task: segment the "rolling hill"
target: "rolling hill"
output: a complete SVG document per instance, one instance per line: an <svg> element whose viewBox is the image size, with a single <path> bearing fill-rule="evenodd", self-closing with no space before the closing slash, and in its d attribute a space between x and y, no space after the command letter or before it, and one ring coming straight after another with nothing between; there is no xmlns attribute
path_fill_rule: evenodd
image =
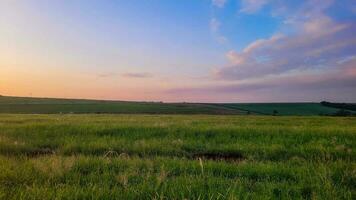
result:
<svg viewBox="0 0 356 200"><path fill-rule="evenodd" d="M98 114L104 113L113 114L218 114L239 115L243 114L266 115L296 115L302 116L325 115L332 115L338 112L341 109L332 107L325 106L319 103L230 103L226 104L222 103L173 103L151 102L110 101L98 100L74 99L42 98L0 96L0 113L33 114L51 114L68 113L83 114L87 113Z"/></svg>

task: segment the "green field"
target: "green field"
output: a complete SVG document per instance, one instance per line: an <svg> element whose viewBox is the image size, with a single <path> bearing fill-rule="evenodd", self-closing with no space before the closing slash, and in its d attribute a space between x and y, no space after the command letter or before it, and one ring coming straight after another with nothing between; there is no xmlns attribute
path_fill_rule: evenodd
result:
<svg viewBox="0 0 356 200"><path fill-rule="evenodd" d="M0 96L0 113L27 114L48 114L71 113L92 114L90 113L125 114L218 114L239 115L243 114L264 115L273 115L276 110L278 115L285 116L302 116L331 115L336 113L341 109L324 106L319 103L243 103L227 104L189 103L171 103L149 102L106 101L94 100L55 99L43 98L8 97Z"/></svg>
<svg viewBox="0 0 356 200"><path fill-rule="evenodd" d="M199 115L24 115L0 114L0 199L223 199L356 199L356 122L355 118L337 117L227 116Z"/></svg>
<svg viewBox="0 0 356 200"><path fill-rule="evenodd" d="M148 102L138 102L116 101L85 100L60 99L42 98L11 97L0 97L0 113L34 114L47 114L70 113L92 113L131 114L135 114L139 113L144 114L242 114L247 112L219 106L204 104L184 103L170 103Z"/></svg>
<svg viewBox="0 0 356 200"><path fill-rule="evenodd" d="M323 115L329 115L337 112L339 109L324 106L319 103L237 103L235 104L223 104L224 107L244 111L249 111L252 113L254 113L266 115L270 115L274 113L274 111L277 111L277 115L296 115L300 116Z"/></svg>

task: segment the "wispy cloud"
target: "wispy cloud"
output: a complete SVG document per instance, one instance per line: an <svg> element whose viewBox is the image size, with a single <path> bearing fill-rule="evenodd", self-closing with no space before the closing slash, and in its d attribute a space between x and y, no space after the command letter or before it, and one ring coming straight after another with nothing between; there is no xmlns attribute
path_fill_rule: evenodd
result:
<svg viewBox="0 0 356 200"><path fill-rule="evenodd" d="M229 40L224 36L220 36L216 37L217 42L220 44L225 44L229 42Z"/></svg>
<svg viewBox="0 0 356 200"><path fill-rule="evenodd" d="M218 31L221 25L220 21L217 19L216 18L212 18L210 21L210 30L214 33Z"/></svg>
<svg viewBox="0 0 356 200"><path fill-rule="evenodd" d="M210 30L215 40L220 44L224 45L228 43L228 38L224 35L222 35L220 30L221 28L222 23L221 22L216 16L213 11L212 13L209 24L210 26ZM212 5L215 7L219 8L223 8L227 2L227 0L212 0ZM213 10L215 10L214 8Z"/></svg>
<svg viewBox="0 0 356 200"><path fill-rule="evenodd" d="M139 73L132 72L124 73L120 74L112 72L108 73L104 73L100 74L97 75L98 78L109 78L118 77L122 76L120 77L131 78L148 78L153 77L153 75L149 73L143 72L137 72Z"/></svg>
<svg viewBox="0 0 356 200"><path fill-rule="evenodd" d="M222 8L224 7L227 1L228 0L212 0L212 5L213 5L217 7Z"/></svg>
<svg viewBox="0 0 356 200"><path fill-rule="evenodd" d="M343 23L337 22L330 17L324 14L324 10L332 5L332 1L325 0L323 6L313 5L320 0L309 1L299 10L292 14L294 23L286 25L296 30L293 34L276 34L267 39L260 39L251 43L239 52L232 50L225 54L230 61L231 65L219 69L214 73L219 79L240 80L254 78L260 78L266 76L287 73L294 71L321 70L328 71L336 68L340 68L340 60L356 55L356 36L353 34L356 30L356 24L344 22Z"/></svg>
<svg viewBox="0 0 356 200"><path fill-rule="evenodd" d="M167 90L167 94L178 96L193 96L208 101L213 101L223 99L237 99L241 101L286 101L317 101L321 100L342 101L354 101L356 97L356 44L356 24L352 21L339 21L326 13L336 1L330 0L308 0L295 6L286 1L274 0L244 0L240 11L246 14L258 14L265 6L269 6L271 17L277 17L285 22L280 27L272 36L255 40L239 51L232 49L225 55L230 64L213 70L213 77L210 83L203 83L185 87L178 87ZM210 30L217 32L220 28L221 24L212 21Z"/></svg>
<svg viewBox="0 0 356 200"><path fill-rule="evenodd" d="M153 75L149 73L123 73L122 76L128 78L148 78L153 77Z"/></svg>
<svg viewBox="0 0 356 200"><path fill-rule="evenodd" d="M176 96L186 96L193 95L211 97L220 97L232 95L242 101L276 101L276 96L279 101L318 101L322 100L339 101L347 101L352 102L356 97L356 93L353 92L356 88L356 59L354 58L345 62L340 69L324 72L320 72L316 71L307 73L303 72L284 74L278 75L274 75L260 79L255 79L247 81L238 81L219 84L215 83L213 84L182 88L173 88L167 91L167 94L173 94Z"/></svg>
<svg viewBox="0 0 356 200"><path fill-rule="evenodd" d="M115 77L118 75L115 73L101 73L103 74L98 74L97 77L100 78L108 78Z"/></svg>
<svg viewBox="0 0 356 200"><path fill-rule="evenodd" d="M241 7L240 12L245 13L254 13L259 11L264 6L272 0L242 0L241 5L242 3Z"/></svg>
<svg viewBox="0 0 356 200"><path fill-rule="evenodd" d="M210 23L210 28L211 32L213 35L216 41L220 44L226 44L228 41L227 37L226 37L222 35L221 35L220 31L221 23L217 18L211 18Z"/></svg>

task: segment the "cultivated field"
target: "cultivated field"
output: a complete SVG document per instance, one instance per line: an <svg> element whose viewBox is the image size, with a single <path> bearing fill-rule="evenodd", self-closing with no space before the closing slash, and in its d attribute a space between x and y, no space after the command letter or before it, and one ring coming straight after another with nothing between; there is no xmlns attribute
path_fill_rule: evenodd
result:
<svg viewBox="0 0 356 200"><path fill-rule="evenodd" d="M289 116L303 116L324 115L328 115L336 113L339 109L324 106L319 103L236 103L232 104L222 104L224 107L244 111L248 111L251 113L266 115L270 115L277 111L276 115Z"/></svg>
<svg viewBox="0 0 356 200"><path fill-rule="evenodd" d="M240 115L244 115L248 114L259 115L302 116L332 115L338 112L341 109L325 106L319 103L234 103L226 104L222 103L218 104L198 103L172 103L150 102L107 101L93 100L64 99L42 98L10 97L0 96L0 113L29 114L56 114L63 113L90 114L94 113L99 114L107 113L114 114L211 114ZM347 110L354 113L356 112L349 110Z"/></svg>
<svg viewBox="0 0 356 200"><path fill-rule="evenodd" d="M324 199L356 199L356 118L322 117L227 116L187 115L18 115L0 114L0 199Z"/></svg>

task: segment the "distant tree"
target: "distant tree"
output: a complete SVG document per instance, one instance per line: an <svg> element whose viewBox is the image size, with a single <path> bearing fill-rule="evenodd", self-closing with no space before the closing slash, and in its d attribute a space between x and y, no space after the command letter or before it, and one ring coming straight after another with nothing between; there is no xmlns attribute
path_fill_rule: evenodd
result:
<svg viewBox="0 0 356 200"><path fill-rule="evenodd" d="M278 111L277 110L273 110L273 114L274 116L278 115Z"/></svg>
<svg viewBox="0 0 356 200"><path fill-rule="evenodd" d="M251 114L250 111L247 111L247 115L250 115Z"/></svg>
<svg viewBox="0 0 356 200"><path fill-rule="evenodd" d="M330 103L326 101L322 101L321 103L320 101L320 104L325 105L325 106L329 104L330 104Z"/></svg>

